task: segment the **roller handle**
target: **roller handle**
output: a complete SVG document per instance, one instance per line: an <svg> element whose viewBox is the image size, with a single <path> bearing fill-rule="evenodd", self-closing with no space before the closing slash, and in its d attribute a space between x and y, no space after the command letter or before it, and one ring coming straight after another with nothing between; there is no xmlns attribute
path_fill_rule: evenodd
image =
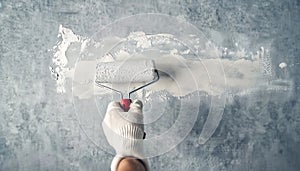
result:
<svg viewBox="0 0 300 171"><path fill-rule="evenodd" d="M121 99L120 103L121 105L121 106L125 112L128 112L130 108L130 103L131 105L132 101L131 99Z"/></svg>

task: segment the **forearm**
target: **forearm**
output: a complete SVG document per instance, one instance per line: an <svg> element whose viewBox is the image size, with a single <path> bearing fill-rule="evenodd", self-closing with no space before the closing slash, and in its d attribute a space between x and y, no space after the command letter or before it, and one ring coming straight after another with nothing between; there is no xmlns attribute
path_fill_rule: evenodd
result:
<svg viewBox="0 0 300 171"><path fill-rule="evenodd" d="M146 171L144 164L139 160L134 158L125 158L121 160L117 168L117 171Z"/></svg>

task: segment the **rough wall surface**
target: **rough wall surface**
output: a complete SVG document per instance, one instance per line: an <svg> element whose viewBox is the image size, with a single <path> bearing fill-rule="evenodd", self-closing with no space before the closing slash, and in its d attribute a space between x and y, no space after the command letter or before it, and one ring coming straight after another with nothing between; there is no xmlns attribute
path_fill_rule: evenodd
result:
<svg viewBox="0 0 300 171"><path fill-rule="evenodd" d="M199 28L210 29L232 36L227 42L223 42L223 46L233 46L235 39L241 36L250 38L244 43L253 48L268 44L275 69L275 77L284 77L293 81L290 95L279 91L262 91L246 96L234 96L232 103L227 104L222 121L212 138L204 145L198 145L195 139L199 136L205 115L209 109L204 106L200 106L199 117L192 131L182 143L170 152L150 159L153 170L189 170L238 171L242 170L253 171L265 170L270 171L284 170L291 171L300 170L300 103L299 99L300 83L299 79L300 65L300 0L262 0L256 1L234 0L227 1L213 0L187 0L183 1L175 0L155 0L151 1L141 0L124 1L120 0L105 1L91 0L0 0L0 84L1 88L0 139L0 170L108 170L112 156L92 146L80 129L74 117L74 110L70 93L63 96L56 93L53 81L50 76L48 67L51 62L52 53L50 50L57 41L58 28L60 24L73 29L78 34L89 37L103 26L119 18L140 13L162 13L174 16L182 16ZM282 60L289 65L284 73L276 67Z"/></svg>

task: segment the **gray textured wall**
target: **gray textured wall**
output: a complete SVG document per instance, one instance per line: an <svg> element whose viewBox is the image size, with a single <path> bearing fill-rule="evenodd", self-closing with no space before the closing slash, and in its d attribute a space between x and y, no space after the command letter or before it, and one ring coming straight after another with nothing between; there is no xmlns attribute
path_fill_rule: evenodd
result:
<svg viewBox="0 0 300 171"><path fill-rule="evenodd" d="M207 108L201 105L202 114L193 129L184 142L167 154L151 159L153 170L223 170L230 171L239 170L256 171L264 170L273 171L280 170L293 171L300 170L300 104L299 100L300 44L300 0L260 0L256 1L238 0L223 1L219 0L187 0L183 1L175 0L133 0L129 1L115 0L110 1L84 0L22 0L0 0L0 84L1 88L0 133L0 170L108 170L112 156L93 147L83 134L74 118L74 111L70 93L63 96L56 94L53 80L51 80L48 67L51 63L52 52L50 50L57 41L58 28L60 24L72 29L78 34L89 37L103 26L121 17L140 13L155 12L184 17L199 28L212 29L225 34L230 34L234 40L236 35L244 35L251 38L252 47L269 42L274 67L281 61L286 61L289 65L287 69L288 78L294 82L290 96L282 92L270 91L263 91L255 93L250 96L235 96L232 103L226 105L224 116L217 130L210 141L200 147L194 140L199 136ZM276 77L280 77L280 71L275 69Z"/></svg>

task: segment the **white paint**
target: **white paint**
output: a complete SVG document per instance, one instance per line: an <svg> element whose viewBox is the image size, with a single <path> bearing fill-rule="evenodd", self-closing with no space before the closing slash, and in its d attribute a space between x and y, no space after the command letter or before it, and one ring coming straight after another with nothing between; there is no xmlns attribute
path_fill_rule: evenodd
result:
<svg viewBox="0 0 300 171"><path fill-rule="evenodd" d="M279 67L282 69L287 67L287 64L284 62L283 62L279 64Z"/></svg>
<svg viewBox="0 0 300 171"><path fill-rule="evenodd" d="M155 61L155 65L158 70L165 73L158 82L146 88L150 91L168 90L173 96L183 96L196 91L204 91L211 95L218 95L223 93L228 90L238 91L244 89L255 87L262 75L259 60L262 58L265 51L264 47L261 47L259 53L250 60L243 59L246 54L245 48L238 51L231 51L226 48L217 48L214 43L209 41L204 44L205 46L201 48L199 53L205 57L200 60L186 60L182 55L190 53L190 50L179 51L176 49L170 50L170 54L148 53L146 57L141 54L137 56L131 56L125 48L118 51L113 55L109 53L102 57L96 55L100 53L98 49L106 51L110 49L120 42L125 40L130 41L135 41L137 48L146 49L151 47L151 41L156 35L147 35L142 32L138 32L132 33L125 39L114 37L105 39L103 42L97 42L77 36L70 30L60 26L60 32L64 46L58 44L57 52L54 58L72 58L72 56L66 56L69 47L72 42L77 42L81 43L81 47L80 52L88 52L88 56L96 60L79 61L75 66L63 67L66 63L59 65L59 69L56 71L60 76L57 82L58 92L64 92L64 83L65 79L69 78L73 80L73 95L82 98L89 98L96 94L104 94L110 92L98 87L95 87L94 83L97 63L110 62L117 60L126 60L131 58L146 59L151 59ZM220 58L224 49L236 58L233 59ZM160 34L163 40L154 40L157 42L162 41L169 41L172 36ZM135 84L130 84L131 88L138 86ZM199 40L195 39L197 43L204 43ZM135 66L131 66L133 71Z"/></svg>
<svg viewBox="0 0 300 171"><path fill-rule="evenodd" d="M68 76L73 75L68 71L72 71L74 70L68 67L67 68L68 61L68 57L67 59L66 53L71 43L76 42L81 42L80 37L74 34L73 31L60 25L59 28L59 32L58 37L60 37L63 39L53 48L57 51L54 54L52 61L55 66L55 68L51 67L52 68L49 68L53 76L55 74L57 92L60 93L64 93L66 92L65 88L66 76Z"/></svg>
<svg viewBox="0 0 300 171"><path fill-rule="evenodd" d="M130 33L128 37L128 40L135 40L137 43L137 47L143 48L147 48L151 46L151 41L148 40L147 35L143 32L132 32L134 33Z"/></svg>
<svg viewBox="0 0 300 171"><path fill-rule="evenodd" d="M233 61L226 59L221 60L217 59L206 59L199 61L186 60L178 55L167 55L155 60L154 60L157 69L168 74L170 77L162 76L158 82L148 87L147 90L154 91L166 90L175 96L183 96L198 90L207 92L211 95L218 95L224 93L226 88L238 90L243 89L252 88L256 86L258 79L261 75L259 71L259 65L258 61L253 61L242 59L235 61ZM94 87L91 85L87 87L82 87L82 83L87 83L89 84L93 82L93 74L89 74L95 66L96 62L94 61L80 61L77 65L77 70L83 73L81 77L77 75L76 76L75 82L81 82L81 90L78 86L74 95L80 96L80 94L92 94ZM108 92L96 87L96 91L93 93L99 94L106 93ZM224 76L222 68L219 68L222 64L225 72L226 78ZM131 84L132 88L137 85ZM225 78L227 82L223 82ZM206 69L206 68L208 68L208 73ZM78 90L79 94L76 93Z"/></svg>

